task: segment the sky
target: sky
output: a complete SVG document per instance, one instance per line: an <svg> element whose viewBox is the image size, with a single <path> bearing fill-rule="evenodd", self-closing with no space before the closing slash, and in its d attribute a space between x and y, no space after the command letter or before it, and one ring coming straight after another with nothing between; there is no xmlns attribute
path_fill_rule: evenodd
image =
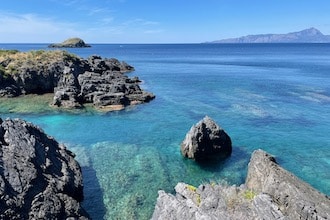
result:
<svg viewBox="0 0 330 220"><path fill-rule="evenodd" d="M330 34L330 0L325 0L7 0L0 3L0 43L59 43L70 37L80 37L87 43L198 43L248 35L250 34L285 33L297 31L312 27L319 29L324 34Z"/></svg>

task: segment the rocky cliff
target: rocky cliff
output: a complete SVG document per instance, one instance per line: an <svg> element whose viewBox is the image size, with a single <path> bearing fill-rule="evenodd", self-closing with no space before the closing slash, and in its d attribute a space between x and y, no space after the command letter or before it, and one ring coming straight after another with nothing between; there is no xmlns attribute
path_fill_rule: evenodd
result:
<svg viewBox="0 0 330 220"><path fill-rule="evenodd" d="M54 100L52 104L59 107L72 108L82 107L85 103L92 103L95 107L109 109L109 106L117 106L117 108L122 108L128 105L137 104L150 101L155 97L152 93L147 92L141 89L139 85L140 81L138 77L130 78L125 74L135 69L126 63L113 58L109 59L104 59L99 56L92 56L87 59L84 59L64 51L32 51L28 52L8 51L0 51L0 96L13 97L26 94L35 94L54 93Z"/></svg>
<svg viewBox="0 0 330 220"><path fill-rule="evenodd" d="M17 119L13 120L9 119L5 120L0 119L0 219L89 219L88 215L79 204L83 199L83 190L82 175L79 164L74 159L74 155L63 146L51 137L47 136L41 129L27 122Z"/></svg>
<svg viewBox="0 0 330 220"><path fill-rule="evenodd" d="M274 157L261 150L257 150L252 155L248 168L246 183L238 187L234 186L211 184L200 185L198 188L184 183L178 183L175 189L176 195L170 194L160 191L152 218L153 220L160 219L208 219L212 220L221 219L236 220L247 219L286 219L290 220L299 219L330 219L330 200L329 198L278 165Z"/></svg>

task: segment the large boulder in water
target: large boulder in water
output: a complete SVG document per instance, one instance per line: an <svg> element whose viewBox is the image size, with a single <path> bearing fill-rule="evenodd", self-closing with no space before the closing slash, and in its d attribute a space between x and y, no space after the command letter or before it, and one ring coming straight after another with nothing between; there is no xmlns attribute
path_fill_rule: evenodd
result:
<svg viewBox="0 0 330 220"><path fill-rule="evenodd" d="M51 137L47 136L42 130L30 123L17 119L13 120L9 119L2 121L0 118L0 219L89 219L88 215L81 206L80 203L83 199L83 187L81 170L79 165L74 159L74 155L63 146Z"/></svg>
<svg viewBox="0 0 330 220"><path fill-rule="evenodd" d="M191 127L190 131L187 133L185 138L181 144L181 152L183 156L194 160L199 161L210 159L222 158L226 157L230 155L232 151L232 143L230 138L224 130L219 126L210 117L206 116L195 125Z"/></svg>

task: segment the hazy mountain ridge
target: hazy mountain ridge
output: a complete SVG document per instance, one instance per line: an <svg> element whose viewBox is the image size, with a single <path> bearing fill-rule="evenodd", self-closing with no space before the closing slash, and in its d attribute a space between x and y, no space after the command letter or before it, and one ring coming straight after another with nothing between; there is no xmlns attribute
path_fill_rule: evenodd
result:
<svg viewBox="0 0 330 220"><path fill-rule="evenodd" d="M325 35L315 28L311 28L300 31L288 33L286 34L268 34L250 35L244 36L237 38L232 38L213 41L207 43L330 43L330 35Z"/></svg>

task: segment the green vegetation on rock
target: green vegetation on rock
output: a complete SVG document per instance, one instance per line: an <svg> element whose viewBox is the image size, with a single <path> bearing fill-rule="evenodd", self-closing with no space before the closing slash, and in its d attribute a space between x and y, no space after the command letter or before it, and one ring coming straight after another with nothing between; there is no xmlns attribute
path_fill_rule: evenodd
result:
<svg viewBox="0 0 330 220"><path fill-rule="evenodd" d="M78 43L83 42L83 40L79 38L70 38L66 40L61 44L74 44Z"/></svg>
<svg viewBox="0 0 330 220"><path fill-rule="evenodd" d="M76 47L80 48L85 47L89 47L91 46L87 44L81 39L76 37L74 38L70 38L66 40L61 43L55 44L50 44L49 47L54 48L60 47L59 48L63 47L67 47L72 48Z"/></svg>
<svg viewBox="0 0 330 220"><path fill-rule="evenodd" d="M66 51L60 50L34 50L26 52L20 52L16 50L0 50L0 73L5 79L10 75L14 75L19 73L19 69L24 66L29 66L33 67L42 68L50 64L63 61L66 61L79 59L77 56Z"/></svg>
<svg viewBox="0 0 330 220"><path fill-rule="evenodd" d="M249 200L253 200L256 195L256 193L251 190L246 190L243 194L245 199Z"/></svg>

